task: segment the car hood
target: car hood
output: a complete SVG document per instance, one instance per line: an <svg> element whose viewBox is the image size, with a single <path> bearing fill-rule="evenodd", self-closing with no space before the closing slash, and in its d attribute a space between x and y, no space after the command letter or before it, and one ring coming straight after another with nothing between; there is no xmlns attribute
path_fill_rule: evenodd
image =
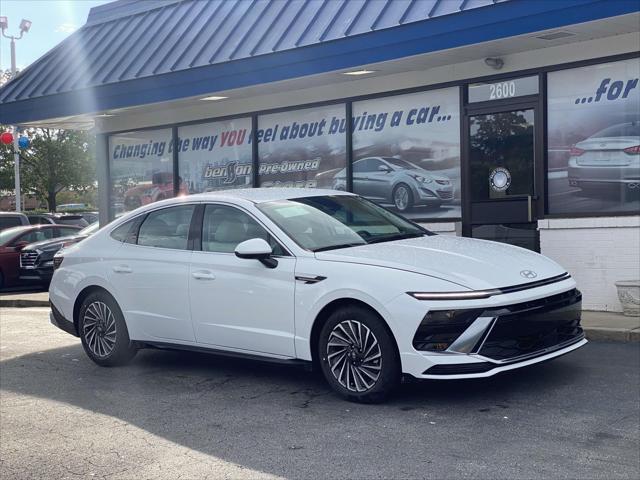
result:
<svg viewBox="0 0 640 480"><path fill-rule="evenodd" d="M345 262L364 264L409 271L445 280L473 290L507 287L545 279L565 273L565 270L552 260L534 252L502 243L459 237L435 235L424 237L366 245L315 253L318 260ZM529 269L537 274L535 278L526 278L521 272Z"/></svg>

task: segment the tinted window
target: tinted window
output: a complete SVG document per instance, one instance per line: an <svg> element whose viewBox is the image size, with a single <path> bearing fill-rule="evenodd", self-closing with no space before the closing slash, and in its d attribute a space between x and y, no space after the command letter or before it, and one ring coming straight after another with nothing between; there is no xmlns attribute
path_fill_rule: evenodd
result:
<svg viewBox="0 0 640 480"><path fill-rule="evenodd" d="M140 217L137 217L124 223L113 230L109 235L116 240L123 242L130 243L136 243L136 234L137 226L140 220Z"/></svg>
<svg viewBox="0 0 640 480"><path fill-rule="evenodd" d="M260 224L247 214L235 208L216 205L207 205L205 211L203 222L202 241L202 250L221 253L233 253L237 245L243 241L255 238L261 238L268 242L272 247L274 255L285 255L284 250Z"/></svg>
<svg viewBox="0 0 640 480"><path fill-rule="evenodd" d="M11 243L15 245L16 243L23 242L33 243L36 242L53 238L53 228L44 228L42 229L34 230L28 233L21 235Z"/></svg>
<svg viewBox="0 0 640 480"><path fill-rule="evenodd" d="M140 227L138 235L138 245L175 249L187 249L188 241L188 235L191 219L195 206L193 205L186 205L182 206L172 207L151 212L145 219Z"/></svg>
<svg viewBox="0 0 640 480"><path fill-rule="evenodd" d="M11 216L0 216L0 229L2 229L17 226L22 225L20 218Z"/></svg>
<svg viewBox="0 0 640 480"><path fill-rule="evenodd" d="M353 167L353 171L356 172L363 172L368 171L370 170L369 165L369 160L367 159L363 159L355 162L354 161Z"/></svg>

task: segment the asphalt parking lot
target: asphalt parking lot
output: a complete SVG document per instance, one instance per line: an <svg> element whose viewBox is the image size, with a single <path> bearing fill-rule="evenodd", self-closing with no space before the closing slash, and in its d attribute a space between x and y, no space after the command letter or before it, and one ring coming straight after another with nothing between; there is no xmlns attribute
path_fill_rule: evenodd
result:
<svg viewBox="0 0 640 480"><path fill-rule="evenodd" d="M319 376L300 370L184 352L143 350L128 367L113 369L98 368L86 358L78 340L50 326L46 308L0 309L0 478L422 478L638 478L640 474L640 348L638 343L591 343L579 351L546 364L484 380L405 384L391 401L382 405L358 405L344 402L332 394Z"/></svg>

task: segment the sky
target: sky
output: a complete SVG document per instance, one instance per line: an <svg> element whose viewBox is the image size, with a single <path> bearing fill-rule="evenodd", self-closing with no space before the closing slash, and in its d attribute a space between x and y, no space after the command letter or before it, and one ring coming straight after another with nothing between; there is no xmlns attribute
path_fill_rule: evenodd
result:
<svg viewBox="0 0 640 480"><path fill-rule="evenodd" d="M18 69L23 69L36 60L85 23L90 9L95 6L107 3L112 0L0 0L0 16L8 16L9 28L3 33L18 36L20 32L18 28L22 18L32 21L32 25L30 31L24 35L22 39L16 42L16 61ZM10 53L10 39L0 38L0 70L9 69L11 64Z"/></svg>

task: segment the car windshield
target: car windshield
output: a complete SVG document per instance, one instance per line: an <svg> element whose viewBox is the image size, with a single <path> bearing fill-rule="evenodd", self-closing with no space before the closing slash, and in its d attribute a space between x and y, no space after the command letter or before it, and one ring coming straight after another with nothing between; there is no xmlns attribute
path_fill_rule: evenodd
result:
<svg viewBox="0 0 640 480"><path fill-rule="evenodd" d="M275 223L301 247L315 252L421 236L430 235L428 231L381 207L360 197L355 196L338 195L334 196L317 196L267 202L258 205L259 209Z"/></svg>
<svg viewBox="0 0 640 480"><path fill-rule="evenodd" d="M0 245L4 245L15 236L22 231L24 231L29 227L25 228L24 226L19 226L21 227L15 227L0 231Z"/></svg>
<svg viewBox="0 0 640 480"><path fill-rule="evenodd" d="M392 157L383 157L384 160L393 165L399 167L403 169L414 169L418 168L417 166L407 161L398 158Z"/></svg>

